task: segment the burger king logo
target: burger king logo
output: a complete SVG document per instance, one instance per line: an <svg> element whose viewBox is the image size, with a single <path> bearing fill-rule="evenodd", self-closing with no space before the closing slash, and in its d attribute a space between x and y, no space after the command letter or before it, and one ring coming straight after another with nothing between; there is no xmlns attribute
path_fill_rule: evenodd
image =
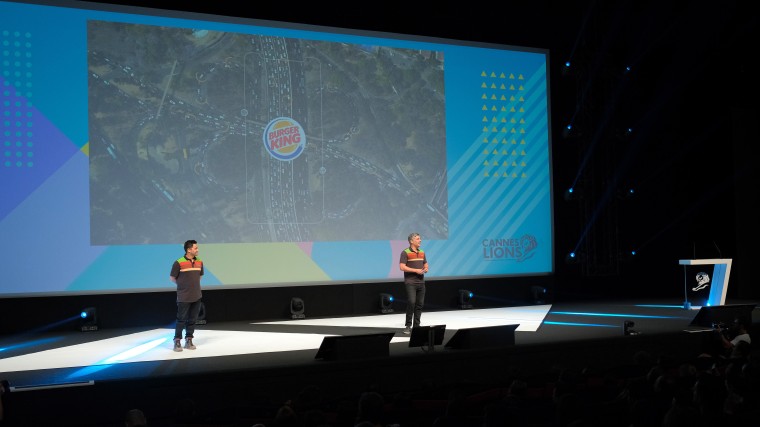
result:
<svg viewBox="0 0 760 427"><path fill-rule="evenodd" d="M299 123L291 118L285 117L279 117L270 121L264 130L263 137L263 143L271 157L280 160L287 161L295 159L303 152L306 142L305 132Z"/></svg>

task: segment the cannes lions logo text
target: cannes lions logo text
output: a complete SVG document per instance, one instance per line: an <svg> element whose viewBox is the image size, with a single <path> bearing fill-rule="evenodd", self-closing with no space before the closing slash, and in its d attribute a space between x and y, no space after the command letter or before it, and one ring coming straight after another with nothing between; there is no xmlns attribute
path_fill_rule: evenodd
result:
<svg viewBox="0 0 760 427"><path fill-rule="evenodd" d="M484 260L514 260L520 262L524 261L532 257L537 246L537 241L534 235L526 235L516 238L484 239L482 242Z"/></svg>
<svg viewBox="0 0 760 427"><path fill-rule="evenodd" d="M279 160L288 161L297 158L304 150L306 142L306 138L304 130L298 122L290 118L284 117L279 117L274 119L265 127L263 135L263 143L271 157Z"/></svg>

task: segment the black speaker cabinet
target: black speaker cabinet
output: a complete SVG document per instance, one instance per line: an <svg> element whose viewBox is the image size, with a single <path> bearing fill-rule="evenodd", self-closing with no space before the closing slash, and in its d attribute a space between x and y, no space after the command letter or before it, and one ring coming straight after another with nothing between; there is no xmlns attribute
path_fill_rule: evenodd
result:
<svg viewBox="0 0 760 427"><path fill-rule="evenodd" d="M450 340L445 344L444 348L459 349L471 349L514 346L515 342L514 332L520 324L513 324L511 325L504 325L488 327L461 329L457 330Z"/></svg>
<svg viewBox="0 0 760 427"><path fill-rule="evenodd" d="M428 347L443 344L443 341L445 333L446 325L433 325L429 326L418 326L413 328L410 336L409 347Z"/></svg>
<svg viewBox="0 0 760 427"><path fill-rule="evenodd" d="M339 336L332 336L324 337L319 349L314 359L335 360L370 358L385 357L389 356L389 344L396 332L382 333L357 335Z"/></svg>

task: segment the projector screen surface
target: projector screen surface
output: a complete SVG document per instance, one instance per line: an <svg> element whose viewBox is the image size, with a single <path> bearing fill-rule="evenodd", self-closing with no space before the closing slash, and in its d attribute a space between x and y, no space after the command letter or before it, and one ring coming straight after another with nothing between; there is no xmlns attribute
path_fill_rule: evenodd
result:
<svg viewBox="0 0 760 427"><path fill-rule="evenodd" d="M57 2L53 5L0 2L2 157L0 165L0 254L6 265L0 296L20 296L157 291L175 288L168 278L172 261L183 255L183 241L197 239L206 269L203 284L208 288L258 287L394 281L402 277L398 264L408 233L419 232L431 266L428 280L552 274L554 264L550 141L548 51L392 34L366 33L300 25L131 8L96 10L96 4Z"/></svg>

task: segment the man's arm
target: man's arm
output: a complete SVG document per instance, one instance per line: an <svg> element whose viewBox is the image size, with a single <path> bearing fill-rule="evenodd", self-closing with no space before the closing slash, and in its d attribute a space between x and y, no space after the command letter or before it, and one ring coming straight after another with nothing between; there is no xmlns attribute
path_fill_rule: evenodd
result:
<svg viewBox="0 0 760 427"><path fill-rule="evenodd" d="M422 269L418 269L412 268L406 265L407 264L402 262L399 265L401 271L418 274L423 274L426 270L427 272L427 263Z"/></svg>
<svg viewBox="0 0 760 427"><path fill-rule="evenodd" d="M172 282L176 284L177 277L179 276L180 272L180 266L178 261L174 261L171 268L169 277Z"/></svg>

